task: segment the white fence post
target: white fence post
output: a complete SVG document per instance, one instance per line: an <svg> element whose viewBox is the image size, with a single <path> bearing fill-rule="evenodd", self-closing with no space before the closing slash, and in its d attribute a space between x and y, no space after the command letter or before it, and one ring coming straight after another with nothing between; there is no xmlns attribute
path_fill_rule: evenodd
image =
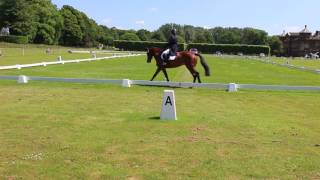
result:
<svg viewBox="0 0 320 180"><path fill-rule="evenodd" d="M20 84L24 84L28 83L28 77L26 76L22 75L18 77L18 83Z"/></svg>
<svg viewBox="0 0 320 180"><path fill-rule="evenodd" d="M230 83L228 88L228 92L237 92L238 90L238 85L234 83Z"/></svg>
<svg viewBox="0 0 320 180"><path fill-rule="evenodd" d="M122 87L130 88L131 86L131 80L127 79L123 79L122 82Z"/></svg>
<svg viewBox="0 0 320 180"><path fill-rule="evenodd" d="M172 90L165 90L164 93L162 104L162 108L160 118L162 120L177 120L176 106L175 102L175 98L174 91Z"/></svg>

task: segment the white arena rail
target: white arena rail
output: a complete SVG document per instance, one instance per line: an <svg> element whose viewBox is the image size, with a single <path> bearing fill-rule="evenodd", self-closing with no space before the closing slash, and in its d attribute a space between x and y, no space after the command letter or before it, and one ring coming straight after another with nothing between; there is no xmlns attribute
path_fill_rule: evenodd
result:
<svg viewBox="0 0 320 180"><path fill-rule="evenodd" d="M13 80L17 81L21 83L28 83L28 81L36 81L55 82L78 83L89 83L112 84L121 85L124 87L130 87L131 85L154 86L166 87L177 88L199 88L220 89L224 89L228 90L232 92L236 91L239 89L243 89L266 90L281 90L316 91L320 91L320 86L296 86L274 85L266 85L244 84L236 84L232 83L228 84L210 83L201 83L175 82L156 81L136 80L120 80L98 79L72 78L67 78L45 77L11 76L0 76L0 80ZM19 81L24 78L23 82ZM126 86L124 82L128 83Z"/></svg>
<svg viewBox="0 0 320 180"><path fill-rule="evenodd" d="M68 60L55 61L38 63L28 64L21 64L6 66L0 66L0 70L18 69L26 68L43 66L54 65L64 64L71 63L77 63L82 62L95 61L112 59L130 57L140 56L143 54L131 54L127 55L116 55L107 57L93 58L84 59Z"/></svg>
<svg viewBox="0 0 320 180"><path fill-rule="evenodd" d="M273 61L269 59L265 59L251 58L252 59L259 61L263 63L276 65L289 68L294 69L305 71L307 71L315 73L320 74L320 69L314 69L306 67L295 66L290 64L284 63L280 63Z"/></svg>

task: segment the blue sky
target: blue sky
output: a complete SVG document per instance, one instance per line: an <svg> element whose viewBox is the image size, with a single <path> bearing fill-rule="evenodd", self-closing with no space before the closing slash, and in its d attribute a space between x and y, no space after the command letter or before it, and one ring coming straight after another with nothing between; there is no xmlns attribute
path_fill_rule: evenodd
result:
<svg viewBox="0 0 320 180"><path fill-rule="evenodd" d="M123 29L143 29L154 30L166 23L170 23L185 24L210 28L218 26L227 27L252 27L265 30L270 34L281 34L283 30L292 32L302 30L304 25L308 25L308 29L313 32L320 29L320 22L318 18L320 15L320 0L268 0L266 1L258 0L169 0L80 0L51 0L60 8L65 4L70 5L86 13L91 18L100 24L110 27L115 27Z"/></svg>

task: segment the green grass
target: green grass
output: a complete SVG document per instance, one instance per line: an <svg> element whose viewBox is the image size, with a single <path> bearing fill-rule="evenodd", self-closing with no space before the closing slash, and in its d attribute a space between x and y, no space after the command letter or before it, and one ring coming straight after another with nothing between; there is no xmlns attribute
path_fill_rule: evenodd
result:
<svg viewBox="0 0 320 180"><path fill-rule="evenodd" d="M164 88L141 87L137 86L129 89L108 85L91 85L35 82L25 85L20 85L10 81L0 81L0 179L176 179L319 179L320 159L319 138L320 94L316 92L243 91L236 93L204 89L175 89L178 117L178 121L162 121L158 120L163 92Z"/></svg>
<svg viewBox="0 0 320 180"><path fill-rule="evenodd" d="M319 92L297 91L254 91L242 90L236 93L228 93L224 91L198 88L190 89L175 89L178 117L178 121L159 121L161 102L164 88L135 86L129 89L113 85L103 85L33 82L28 84L20 85L13 81L0 81L0 179L180 179L320 179L320 157L320 121L320 96ZM201 72L203 82L224 83L302 85L311 85L320 86L320 75L240 58L224 58L212 56L205 56L213 75L206 78L200 63L197 68ZM18 75L60 77L118 79L149 79L155 71L155 63L147 64L145 56L119 59L31 68L19 70L10 70L0 71L0 75ZM37 61L39 57L45 58L43 47L31 45L32 54L24 57L18 55L9 60L15 64ZM185 67L168 70L172 81L184 81L189 82L193 79ZM157 80L164 80L164 75L160 74ZM10 43L10 48L16 48Z"/></svg>
<svg viewBox="0 0 320 180"><path fill-rule="evenodd" d="M320 60L312 59L307 59L297 58L293 59L289 58L272 58L272 60L281 64L289 63L289 64L300 67L304 67L312 69L320 69Z"/></svg>
<svg viewBox="0 0 320 180"><path fill-rule="evenodd" d="M73 53L75 54L68 53L68 50L72 49L81 50L95 50L93 49L74 48L70 47L53 46L39 45L20 45L5 43L0 43L0 49L2 53L2 56L0 56L0 66L12 65L21 64L26 64L37 63L47 61L56 61L58 58L58 56L62 56L62 59L64 60L83 59L90 58L93 56L90 54L81 54ZM104 57L109 56L111 55L102 54L98 54L97 57ZM47 55L46 51L49 47L51 49L51 53Z"/></svg>
<svg viewBox="0 0 320 180"><path fill-rule="evenodd" d="M222 83L230 83L232 82L242 84L264 84L297 85L307 85L320 86L320 78L319 74L281 67L269 64L265 64L257 61L233 58L222 58L211 56L206 56L206 60L211 68L212 76L208 77L204 77L203 69L199 63L197 69L200 71L203 82ZM60 77L91 78L118 79L130 78L129 79L149 80L152 76L156 68L154 60L151 64L146 64L146 56L140 56L138 57L125 58L93 62L89 62L73 64L59 65L32 68L19 70L12 70L0 71L0 75L20 75L37 76ZM185 67L180 67L175 69L169 69L169 78L174 81L192 82L192 77ZM159 74L157 80L164 80L163 74Z"/></svg>

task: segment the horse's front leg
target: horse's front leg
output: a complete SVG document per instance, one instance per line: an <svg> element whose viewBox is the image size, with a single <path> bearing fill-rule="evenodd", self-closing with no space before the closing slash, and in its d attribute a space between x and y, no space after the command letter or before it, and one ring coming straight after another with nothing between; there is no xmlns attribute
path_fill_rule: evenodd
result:
<svg viewBox="0 0 320 180"><path fill-rule="evenodd" d="M197 78L199 83L202 83L200 77L200 75L197 71Z"/></svg>
<svg viewBox="0 0 320 180"><path fill-rule="evenodd" d="M157 75L158 75L161 70L161 69L162 68L158 67L155 73L150 81L153 81Z"/></svg>
<svg viewBox="0 0 320 180"><path fill-rule="evenodd" d="M162 69L162 70L166 78L167 82L169 82L169 80L167 72L165 68Z"/></svg>

